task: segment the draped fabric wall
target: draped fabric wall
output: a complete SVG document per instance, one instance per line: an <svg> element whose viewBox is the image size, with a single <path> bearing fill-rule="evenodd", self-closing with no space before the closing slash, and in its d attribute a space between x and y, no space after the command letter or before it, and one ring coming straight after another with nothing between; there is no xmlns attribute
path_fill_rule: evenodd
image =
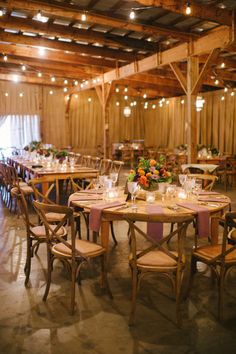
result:
<svg viewBox="0 0 236 354"><path fill-rule="evenodd" d="M96 154L99 145L102 146L103 142L103 133L104 127L102 113L102 108L98 99L96 92L92 91L87 92L83 92L78 95L73 95L71 101L70 106L69 117L70 145L74 148L85 154L90 153ZM88 98L91 98L91 102L88 102Z"/></svg>
<svg viewBox="0 0 236 354"><path fill-rule="evenodd" d="M58 89L47 87L43 87L42 92L42 120L41 124L42 140L45 143L52 144L59 148L65 148L69 143L69 138L68 125L66 117L66 103L62 89ZM53 94L49 94L52 89Z"/></svg>
<svg viewBox="0 0 236 354"><path fill-rule="evenodd" d="M144 139L145 146L163 147L171 149L181 144L187 143L187 134L186 127L187 121L186 96L180 97L172 98L164 102L162 108L157 105L155 109L152 109L152 103L149 103L149 108L145 110L140 98L137 102L137 106L132 107L132 115L128 118L124 117L123 112L126 102L123 97L114 94L111 98L108 106L109 124L109 134L110 144L126 140L135 140ZM222 152L236 153L236 139L234 139L234 134L236 127L236 95L232 97L230 93L226 94L221 90L202 95L205 99L205 103L201 112L197 113L198 129L197 128L198 143L216 147ZM90 91L79 94L79 98L73 98L71 103L70 114L70 124L71 144L78 150L92 153L96 152L97 145L102 145L103 135L102 108L95 92ZM92 97L92 102L88 104L88 97ZM225 95L225 100L221 100L222 95ZM115 104L119 100L119 107Z"/></svg>
<svg viewBox="0 0 236 354"><path fill-rule="evenodd" d="M25 121L29 120L31 116L35 120L36 115L40 117L41 125L42 141L45 143L50 143L55 145L58 147L64 147L68 145L68 130L66 129L65 108L66 107L65 102L64 95L61 89L50 88L37 85L32 85L21 83L13 83L2 81L0 81L0 126L6 122L7 117L12 116L17 117L22 116L26 117ZM32 121L32 127L36 127L36 123ZM50 90L53 90L53 95L48 94ZM21 131L18 131L19 135L18 140L20 139ZM20 97L20 93L22 93L23 97ZM27 129L31 129L29 125ZM17 129L15 133L17 136ZM32 137L36 137L33 134Z"/></svg>

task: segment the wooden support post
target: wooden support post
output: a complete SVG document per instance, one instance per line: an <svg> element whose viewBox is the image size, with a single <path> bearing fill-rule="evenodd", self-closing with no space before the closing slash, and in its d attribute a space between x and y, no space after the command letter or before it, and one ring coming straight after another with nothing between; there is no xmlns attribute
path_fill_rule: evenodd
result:
<svg viewBox="0 0 236 354"><path fill-rule="evenodd" d="M71 104L72 94L65 96L66 102L65 117L66 123L65 121L66 125L66 145L67 143L70 147L71 145L71 137L69 124L70 124L69 119L70 106Z"/></svg>
<svg viewBox="0 0 236 354"><path fill-rule="evenodd" d="M101 86L97 86L95 87L100 103L102 106L103 126L104 127L103 134L103 146L104 158L108 158L110 154L109 147L110 143L109 142L109 123L108 104L111 92L112 83L103 84Z"/></svg>
<svg viewBox="0 0 236 354"><path fill-rule="evenodd" d="M196 100L196 96L192 94L192 90L194 86L197 81L199 74L199 61L198 57L189 57L187 61L187 132L188 154L188 163L196 163L197 159L197 114L195 104Z"/></svg>

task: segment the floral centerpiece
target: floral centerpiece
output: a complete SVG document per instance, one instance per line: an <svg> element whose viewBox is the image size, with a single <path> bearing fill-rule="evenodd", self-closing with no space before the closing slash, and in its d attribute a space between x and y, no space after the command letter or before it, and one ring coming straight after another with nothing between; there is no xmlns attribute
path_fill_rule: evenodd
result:
<svg viewBox="0 0 236 354"><path fill-rule="evenodd" d="M154 191L158 189L158 184L163 182L172 183L172 174L167 168L165 164L165 160L164 156L161 156L159 162L153 159L148 160L141 158L138 165L135 169L131 170L128 176L128 182L136 181L142 189L149 191Z"/></svg>

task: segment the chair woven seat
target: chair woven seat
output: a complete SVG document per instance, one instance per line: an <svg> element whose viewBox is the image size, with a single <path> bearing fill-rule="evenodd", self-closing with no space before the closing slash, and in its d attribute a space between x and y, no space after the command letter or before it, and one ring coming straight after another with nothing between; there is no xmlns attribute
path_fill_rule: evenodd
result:
<svg viewBox="0 0 236 354"><path fill-rule="evenodd" d="M147 267L151 267L155 268L162 267L176 267L177 265L177 261L166 254L164 252L156 250L157 251L153 250L155 251L151 251L143 256L140 257L137 261L137 266L142 268L146 266ZM170 252L174 255L177 256L177 252Z"/></svg>
<svg viewBox="0 0 236 354"><path fill-rule="evenodd" d="M95 257L104 253L105 249L101 246L97 244L84 240L76 239L75 242L75 250L79 252L86 257ZM58 255L71 257L71 249L66 246L66 245L62 243L57 243L59 244L55 244L52 248L52 253ZM71 240L67 242L71 245Z"/></svg>
<svg viewBox="0 0 236 354"><path fill-rule="evenodd" d="M43 225L41 226L35 226L31 228L31 232L36 236L34 237L42 238L46 239L46 233L45 226ZM57 231L57 235L60 236L65 236L67 232L65 228L63 227L62 227ZM50 225L50 226L54 231L57 225Z"/></svg>
<svg viewBox="0 0 236 354"><path fill-rule="evenodd" d="M213 246L209 245L210 246L203 246L198 248L196 252L193 253L194 256L198 255L199 257L202 256L205 258L207 258L210 260L220 255L222 251L222 247L221 245L217 245ZM228 262L233 261L231 260L236 261L236 249L233 251L225 256L225 261ZM226 250L228 250L232 248L232 246L230 245L226 245Z"/></svg>

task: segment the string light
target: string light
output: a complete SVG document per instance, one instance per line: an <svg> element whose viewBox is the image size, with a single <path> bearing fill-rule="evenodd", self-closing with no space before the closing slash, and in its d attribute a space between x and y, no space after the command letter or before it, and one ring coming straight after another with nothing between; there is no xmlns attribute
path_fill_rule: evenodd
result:
<svg viewBox="0 0 236 354"><path fill-rule="evenodd" d="M20 98L22 98L24 94L23 93L22 91L19 95Z"/></svg>
<svg viewBox="0 0 236 354"><path fill-rule="evenodd" d="M37 75L40 79L42 77L42 73L40 72L39 71Z"/></svg>
<svg viewBox="0 0 236 354"><path fill-rule="evenodd" d="M88 99L88 102L91 102L92 100L92 98L90 96Z"/></svg>
<svg viewBox="0 0 236 354"><path fill-rule="evenodd" d="M131 114L131 108L128 106L127 105L124 109L123 113L126 118L129 118Z"/></svg>
<svg viewBox="0 0 236 354"><path fill-rule="evenodd" d="M219 80L217 79L216 78L214 82L216 86L217 85L219 84Z"/></svg>
<svg viewBox="0 0 236 354"><path fill-rule="evenodd" d="M166 105L169 105L170 101L168 99L166 102Z"/></svg>
<svg viewBox="0 0 236 354"><path fill-rule="evenodd" d="M15 81L15 83L19 82L19 78L18 75L13 75L12 79L14 83Z"/></svg>
<svg viewBox="0 0 236 354"><path fill-rule="evenodd" d="M78 93L77 95L76 93L74 97L77 99L78 99Z"/></svg>
<svg viewBox="0 0 236 354"><path fill-rule="evenodd" d="M232 97L236 94L232 91L231 94Z"/></svg>
<svg viewBox="0 0 236 354"><path fill-rule="evenodd" d="M53 90L50 90L49 93L51 95L53 95Z"/></svg>
<svg viewBox="0 0 236 354"><path fill-rule="evenodd" d="M51 77L51 82L55 82L56 81L55 77Z"/></svg>
<svg viewBox="0 0 236 354"><path fill-rule="evenodd" d="M81 15L81 21L85 22L87 20L87 16L85 12Z"/></svg>
<svg viewBox="0 0 236 354"><path fill-rule="evenodd" d="M189 1L186 3L186 10L185 11L186 15L190 15L191 13L191 5Z"/></svg>
<svg viewBox="0 0 236 354"><path fill-rule="evenodd" d="M134 20L136 16L134 9L133 8L129 14L129 18L132 20Z"/></svg>
<svg viewBox="0 0 236 354"><path fill-rule="evenodd" d="M126 94L124 97L125 100L128 100L128 96Z"/></svg>
<svg viewBox="0 0 236 354"><path fill-rule="evenodd" d="M128 86L125 86L124 91L124 92L128 92Z"/></svg>
<svg viewBox="0 0 236 354"><path fill-rule="evenodd" d="M6 55L5 56L4 54L3 59L5 62L8 60L8 56Z"/></svg>
<svg viewBox="0 0 236 354"><path fill-rule="evenodd" d="M0 10L0 16L1 18L4 14L4 12L1 8Z"/></svg>
<svg viewBox="0 0 236 354"><path fill-rule="evenodd" d="M181 101L182 106L183 105L185 101L184 100L183 98Z"/></svg>
<svg viewBox="0 0 236 354"><path fill-rule="evenodd" d="M8 92L5 92L5 97L8 97L9 96Z"/></svg>
<svg viewBox="0 0 236 354"><path fill-rule="evenodd" d="M67 86L66 88L65 86L63 89L64 92L67 92L68 90Z"/></svg>
<svg viewBox="0 0 236 354"><path fill-rule="evenodd" d="M117 86L116 85L115 92L117 93L121 92L120 91L119 87Z"/></svg>
<svg viewBox="0 0 236 354"><path fill-rule="evenodd" d="M65 86L66 85L68 84L68 80L66 78L64 81Z"/></svg>
<svg viewBox="0 0 236 354"><path fill-rule="evenodd" d="M223 61L220 66L221 68L225 68L225 63Z"/></svg>
<svg viewBox="0 0 236 354"><path fill-rule="evenodd" d="M224 89L224 92L228 92L228 88L226 86Z"/></svg>
<svg viewBox="0 0 236 354"><path fill-rule="evenodd" d="M225 99L224 95L223 97L222 95L221 100L224 101Z"/></svg>
<svg viewBox="0 0 236 354"><path fill-rule="evenodd" d="M145 98L146 100L147 96L146 92L143 96L144 100Z"/></svg>
<svg viewBox="0 0 236 354"><path fill-rule="evenodd" d="M156 109L156 104L153 104L152 107L152 109Z"/></svg>
<svg viewBox="0 0 236 354"><path fill-rule="evenodd" d="M41 47L39 47L38 51L40 56L44 56L45 54L45 48Z"/></svg>
<svg viewBox="0 0 236 354"><path fill-rule="evenodd" d="M78 85L78 81L76 79L74 82L75 87L76 86Z"/></svg>
<svg viewBox="0 0 236 354"><path fill-rule="evenodd" d="M118 100L116 103L116 106L119 106L120 104L120 102Z"/></svg>
<svg viewBox="0 0 236 354"><path fill-rule="evenodd" d="M26 66L24 65L23 64L21 68L23 72L24 71L26 70Z"/></svg>

